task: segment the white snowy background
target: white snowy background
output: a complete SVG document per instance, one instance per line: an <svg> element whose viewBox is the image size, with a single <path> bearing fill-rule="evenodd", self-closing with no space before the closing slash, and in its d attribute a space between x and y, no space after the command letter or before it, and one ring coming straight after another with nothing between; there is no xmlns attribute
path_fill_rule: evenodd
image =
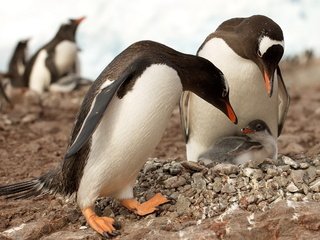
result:
<svg viewBox="0 0 320 240"><path fill-rule="evenodd" d="M55 34L61 23L66 22L68 18L87 17L81 24L77 33L77 43L82 50L80 55L82 66L82 72L83 76L95 79L105 66L119 53L132 43L136 41L147 39L158 41L183 52L194 54L207 35L216 29L221 22L232 17L245 17L255 14L261 14L269 16L282 27L285 38L285 55L288 56L299 53L307 49L314 49L318 56L320 52L320 33L319 29L320 17L320 0L267 0L261 1L251 0L126 0L0 0L0 71L6 71L9 59L18 40L27 38L31 38L29 45L29 55L33 54L36 50L52 38Z"/></svg>

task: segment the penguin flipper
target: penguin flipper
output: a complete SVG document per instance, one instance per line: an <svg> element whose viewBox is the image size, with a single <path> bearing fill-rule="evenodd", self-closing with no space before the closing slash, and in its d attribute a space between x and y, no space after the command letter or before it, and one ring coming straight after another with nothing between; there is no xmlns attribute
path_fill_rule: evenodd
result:
<svg viewBox="0 0 320 240"><path fill-rule="evenodd" d="M104 113L112 99L124 82L129 79L129 76L123 78L115 80L105 87L103 83L97 90L97 93L91 103L90 109L82 123L81 127L74 140L70 145L65 156L65 159L69 158L78 152L89 139L92 135L99 124L104 114ZM80 113L82 110L80 108Z"/></svg>
<svg viewBox="0 0 320 240"><path fill-rule="evenodd" d="M55 57L54 51L48 51L48 55L45 61L45 64L48 69L50 73L51 79L51 83L56 82L59 78L59 74L58 70L54 61L54 55Z"/></svg>
<svg viewBox="0 0 320 240"><path fill-rule="evenodd" d="M189 104L190 92L186 91L184 91L181 96L180 101L179 108L180 112L180 116L181 126L183 131L184 137L185 142L187 143L189 138Z"/></svg>
<svg viewBox="0 0 320 240"><path fill-rule="evenodd" d="M288 93L284 82L282 76L280 69L280 68L278 65L276 72L277 72L278 82L278 89L279 106L278 127L278 136L280 136L286 118L290 103L290 97Z"/></svg>

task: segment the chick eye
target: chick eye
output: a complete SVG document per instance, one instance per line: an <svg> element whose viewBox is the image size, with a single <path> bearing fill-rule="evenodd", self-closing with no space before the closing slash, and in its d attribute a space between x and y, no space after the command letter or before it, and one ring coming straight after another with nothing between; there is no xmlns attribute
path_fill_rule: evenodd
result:
<svg viewBox="0 0 320 240"><path fill-rule="evenodd" d="M257 130L261 130L262 129L262 125L259 124L256 126Z"/></svg>

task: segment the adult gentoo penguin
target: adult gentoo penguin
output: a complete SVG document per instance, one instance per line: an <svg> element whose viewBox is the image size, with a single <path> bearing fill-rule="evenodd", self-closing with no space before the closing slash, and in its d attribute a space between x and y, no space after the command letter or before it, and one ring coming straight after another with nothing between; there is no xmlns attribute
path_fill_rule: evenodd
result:
<svg viewBox="0 0 320 240"><path fill-rule="evenodd" d="M75 38L76 31L79 25L84 19L84 17L76 19L70 19L69 23L61 25L54 38L38 50L31 58L26 67L24 75L24 81L28 83L29 88L39 93L41 93L46 90L54 90L64 92L72 91L78 85L79 76L77 76L78 60L78 49ZM59 84L59 80L64 79L70 77L72 81L62 81L69 84Z"/></svg>
<svg viewBox="0 0 320 240"><path fill-rule="evenodd" d="M25 39L27 40L22 40L18 42L9 63L8 73L10 74L10 82L13 88L14 87L26 87L28 86L27 82L23 82L23 76L27 60L26 54L27 56L27 47L29 39Z"/></svg>
<svg viewBox="0 0 320 240"><path fill-rule="evenodd" d="M249 122L256 119L261 119L268 125L275 140L280 133L285 119L289 104L289 97L278 65L284 51L284 42L282 30L276 22L265 16L256 15L246 18L236 18L230 19L224 22L218 27L216 31L209 35L199 49L197 54L209 60L217 66L224 74L230 86L230 100L238 116L238 127L231 125L220 112L192 93L184 93L181 102L182 122L184 127L187 145L187 159L191 161L197 161L199 156L204 152L221 137L240 134L240 129L244 127Z"/></svg>
<svg viewBox="0 0 320 240"><path fill-rule="evenodd" d="M94 204L97 197L111 196L120 200L122 205L140 215L145 215L154 212L157 206L168 201L165 197L159 194L142 204L133 199L133 188L139 171L160 140L172 112L179 100L181 93L186 90L193 92L222 111L236 124L237 119L228 99L228 89L222 73L209 61L203 58L178 52L164 45L150 41L141 41L130 46L116 57L103 71L88 91L81 106L72 134L68 149L63 162L60 167L36 179L21 183L0 187L0 195L7 195L14 198L22 198L49 192L52 193L77 194L77 202L90 226L103 236L115 235L114 220L108 217L98 217L94 211Z"/></svg>
<svg viewBox="0 0 320 240"><path fill-rule="evenodd" d="M234 136L222 137L217 141L204 153L200 155L199 160L206 161L213 161L223 163L242 164L247 162L251 160L262 160L266 158L276 159L278 150L276 140L272 136L271 132L269 128L264 121L260 120L254 120L249 123L247 127L241 129L242 135L238 136Z"/></svg>

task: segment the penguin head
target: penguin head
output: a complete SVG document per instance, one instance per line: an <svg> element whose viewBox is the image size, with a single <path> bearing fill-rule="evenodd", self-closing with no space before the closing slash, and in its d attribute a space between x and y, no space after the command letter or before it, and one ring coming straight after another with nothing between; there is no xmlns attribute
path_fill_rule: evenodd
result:
<svg viewBox="0 0 320 240"><path fill-rule="evenodd" d="M246 135L247 135L251 138L257 140L261 140L267 136L272 136L272 134L269 128L265 122L261 120L254 120L250 122L247 127L241 129L241 132Z"/></svg>
<svg viewBox="0 0 320 240"><path fill-rule="evenodd" d="M17 45L18 48L21 49L26 49L29 41L31 39L27 38L29 39L20 40Z"/></svg>
<svg viewBox="0 0 320 240"><path fill-rule="evenodd" d="M69 19L69 22L65 24L62 24L59 29L57 33L57 37L68 40L73 41L75 41L75 34L77 29L79 25L85 18L86 17L80 17L82 18L74 19Z"/></svg>
<svg viewBox="0 0 320 240"><path fill-rule="evenodd" d="M244 38L243 41L243 50L245 57L246 57L256 63L260 70L263 76L267 93L271 98L273 91L273 87L274 75L280 61L283 55L284 51L284 42L283 33L279 25L269 18L265 16L259 15L255 15L248 18L245 18L239 26L238 31L242 31L240 35Z"/></svg>
<svg viewBox="0 0 320 240"><path fill-rule="evenodd" d="M193 74L188 74L187 80L185 84L182 82L184 89L188 91L191 91L209 103L216 107L224 113L233 123L237 124L237 117L230 103L229 98L229 88L228 83L224 76L222 72L209 61L201 57L197 57L197 63L193 63Z"/></svg>

